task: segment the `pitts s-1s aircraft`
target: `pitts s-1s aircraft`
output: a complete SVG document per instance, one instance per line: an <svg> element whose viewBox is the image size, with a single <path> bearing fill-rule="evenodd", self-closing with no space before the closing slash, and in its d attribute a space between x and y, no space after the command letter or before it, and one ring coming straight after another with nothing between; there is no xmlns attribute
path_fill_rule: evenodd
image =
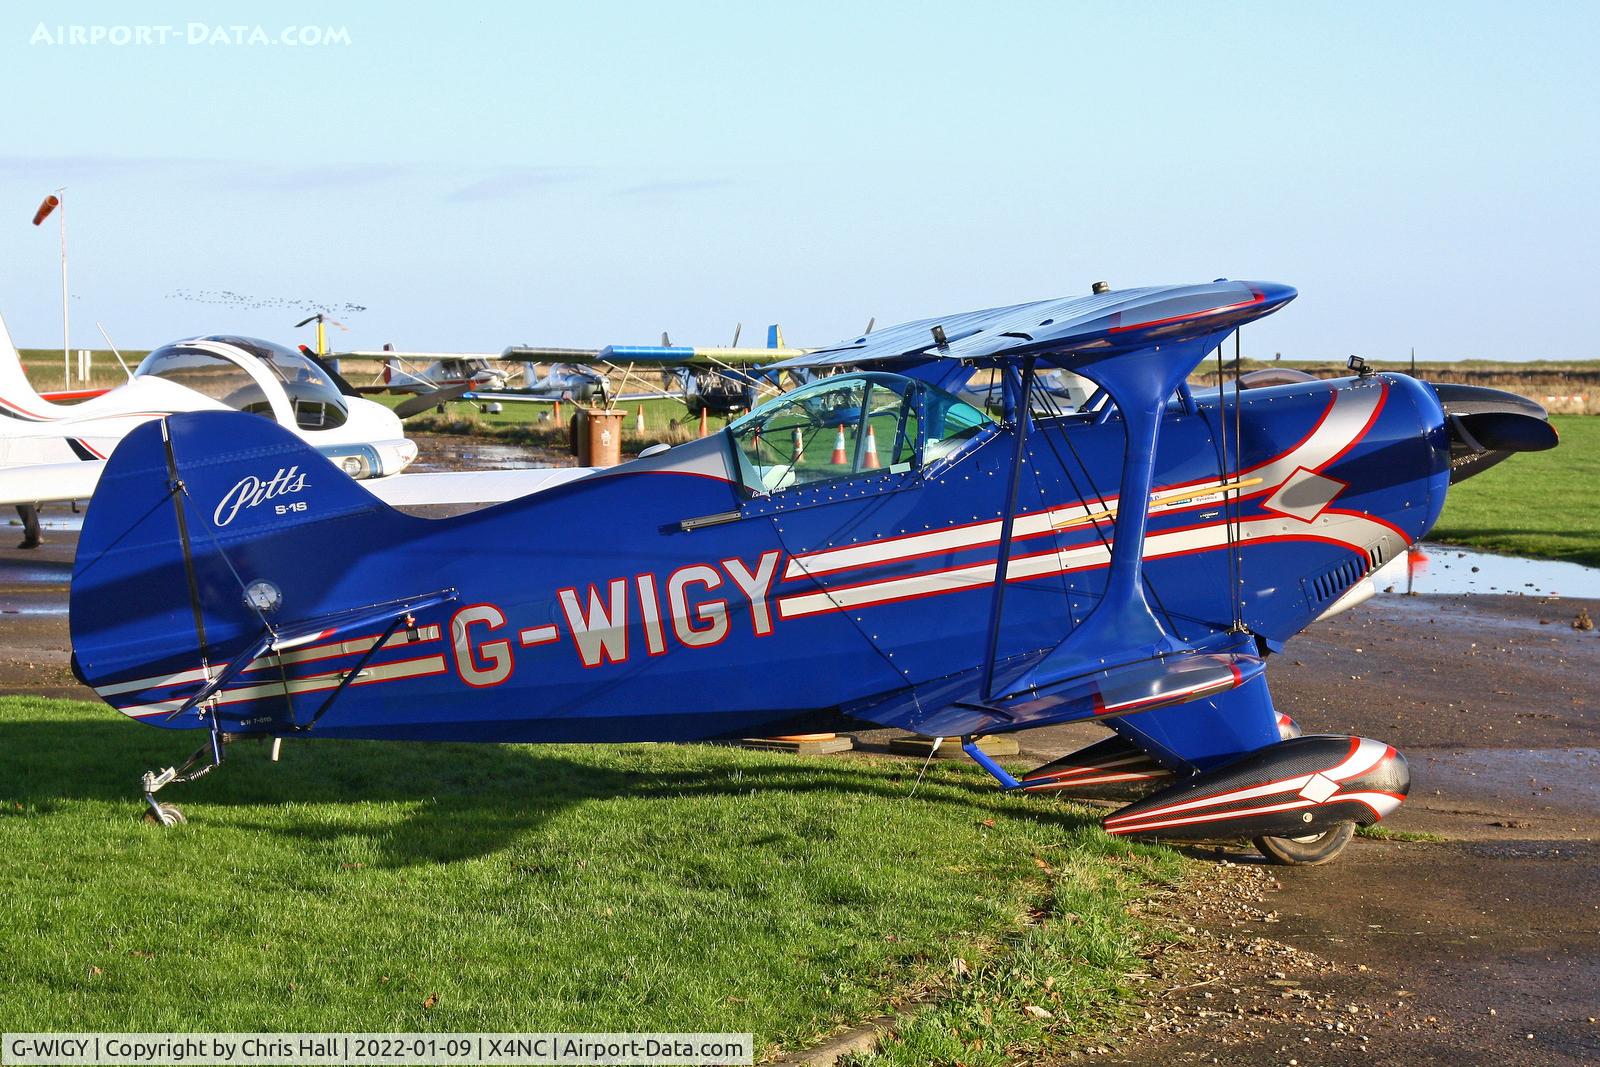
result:
<svg viewBox="0 0 1600 1067"><path fill-rule="evenodd" d="M1443 507L1455 454L1550 447L1554 432L1517 397L1452 416L1429 384L1393 373L1197 395L1186 379L1235 330L1280 308L1297 294L1282 284L1224 281L1111 291L907 323L785 361L788 369L858 368L818 379L765 404L716 434L494 507L438 521L396 513L301 442L265 420L212 411L173 416L136 429L114 453L83 527L70 596L76 671L112 706L148 725L208 732L189 763L144 777L149 820L183 821L156 791L214 768L233 739L309 737L501 742L695 741L877 726L954 739L1007 790L1049 791L1114 780L1151 782L1158 788L1103 820L1109 833L1167 838L1249 837L1278 862L1322 862L1402 802L1410 782L1404 759L1381 740L1303 735L1273 706L1263 668L1271 654L1427 532ZM1106 740L1018 778L989 758L978 738L1076 720L1097 720L1113 732ZM1088 376L1101 392L1079 411L1040 415L1030 397L1040 371L1056 367ZM992 368L1003 372L1009 403L998 421L956 398L965 379ZM492 543L501 566L483 568L475 549Z"/></svg>

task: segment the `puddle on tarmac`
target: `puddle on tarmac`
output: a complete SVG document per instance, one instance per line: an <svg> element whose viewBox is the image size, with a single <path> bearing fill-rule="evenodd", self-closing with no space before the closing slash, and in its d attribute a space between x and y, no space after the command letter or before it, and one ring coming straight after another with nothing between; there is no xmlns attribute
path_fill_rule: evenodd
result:
<svg viewBox="0 0 1600 1067"><path fill-rule="evenodd" d="M1555 749L1473 749L1451 752L1413 752L1410 758L1413 781L1412 796L1428 796L1435 788L1458 795L1475 794L1517 799L1560 808L1600 813L1600 748L1579 748Z"/></svg>
<svg viewBox="0 0 1600 1067"><path fill-rule="evenodd" d="M72 571L72 562L43 562L23 561L12 558L0 558L0 586L24 586L29 587L66 585L70 582ZM26 555L19 551L16 555Z"/></svg>
<svg viewBox="0 0 1600 1067"><path fill-rule="evenodd" d="M516 444L452 436L418 437L419 456L407 470L415 473L446 471L479 470L498 470L556 466L555 455L548 449Z"/></svg>
<svg viewBox="0 0 1600 1067"><path fill-rule="evenodd" d="M1392 564L1396 571L1380 574L1379 591L1392 585L1396 593L1410 591L1420 594L1487 594L1600 598L1600 569L1570 563L1494 554L1430 543L1425 543L1407 555L1408 573L1400 570L1400 560Z"/></svg>
<svg viewBox="0 0 1600 1067"><path fill-rule="evenodd" d="M68 604L63 600L36 602L22 602L3 600L0 604L0 620L18 617L37 617L64 616L68 614Z"/></svg>
<svg viewBox="0 0 1600 1067"><path fill-rule="evenodd" d="M43 531L81 531L83 517L82 512L72 513L66 505L45 505L40 512L40 524ZM5 536L15 535L20 541L22 533L21 523L14 516L5 524L8 528Z"/></svg>

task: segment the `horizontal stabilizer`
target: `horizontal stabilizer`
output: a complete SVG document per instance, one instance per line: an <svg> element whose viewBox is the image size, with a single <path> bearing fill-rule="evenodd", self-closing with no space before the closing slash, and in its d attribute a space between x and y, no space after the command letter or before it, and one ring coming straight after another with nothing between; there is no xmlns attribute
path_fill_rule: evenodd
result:
<svg viewBox="0 0 1600 1067"><path fill-rule="evenodd" d="M220 670L216 672L169 714L169 718L175 718L199 706L257 663L264 656L280 654L311 643L335 642L355 634L364 633L379 624L388 624L388 630L369 644L369 650L380 648L400 622L410 619L414 622L414 613L456 600L458 596L453 588L424 595L393 600L267 629ZM365 658L347 673L354 677Z"/></svg>

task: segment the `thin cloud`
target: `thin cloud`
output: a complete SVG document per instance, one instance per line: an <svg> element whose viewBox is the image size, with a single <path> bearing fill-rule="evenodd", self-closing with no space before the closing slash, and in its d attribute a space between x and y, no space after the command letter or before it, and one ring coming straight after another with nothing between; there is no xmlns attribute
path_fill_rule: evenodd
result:
<svg viewBox="0 0 1600 1067"><path fill-rule="evenodd" d="M514 198L555 185L572 182L588 174L587 170L580 168L553 166L503 168L457 189L446 197L451 202L470 202Z"/></svg>

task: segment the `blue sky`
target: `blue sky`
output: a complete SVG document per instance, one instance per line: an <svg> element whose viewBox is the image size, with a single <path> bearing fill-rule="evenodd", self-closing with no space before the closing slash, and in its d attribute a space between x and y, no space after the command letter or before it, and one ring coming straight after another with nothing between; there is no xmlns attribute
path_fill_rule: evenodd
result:
<svg viewBox="0 0 1600 1067"><path fill-rule="evenodd" d="M8 104L0 164L0 305L21 345L60 342L57 238L28 224L40 197L68 186L75 343L98 345L97 318L127 347L224 329L290 340L302 305L357 306L341 345L494 350L514 342L581 345L651 341L665 328L681 343L726 343L739 320L748 340L777 320L794 343L823 343L880 323L1116 285L1256 277L1297 285L1302 298L1244 336L1251 355L1433 357L1600 357L1590 308L1600 267L1600 79L1591 50L1600 33L1600 6L1588 4L767 4L79 4L22 1L0 12L0 87ZM348 45L187 44L192 23L216 27L335 27ZM40 23L50 36L71 27L174 27L167 44L77 45L41 41ZM218 290L244 295L244 304L206 302Z"/></svg>

